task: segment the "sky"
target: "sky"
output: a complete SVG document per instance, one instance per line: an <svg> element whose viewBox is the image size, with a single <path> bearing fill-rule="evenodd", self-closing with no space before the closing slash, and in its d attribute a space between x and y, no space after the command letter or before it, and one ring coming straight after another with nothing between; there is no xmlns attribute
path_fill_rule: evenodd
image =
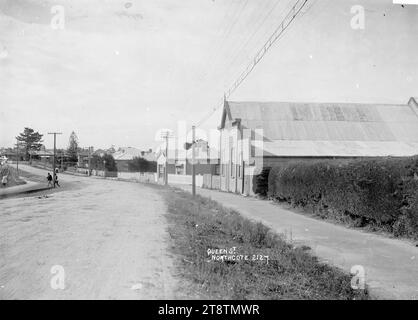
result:
<svg viewBox="0 0 418 320"><path fill-rule="evenodd" d="M13 146L15 137L27 126L44 134L44 145L52 148L53 138L46 133L55 131L64 133L56 139L58 147L67 147L70 134L75 130L81 146L100 148L131 146L144 149L157 147L160 129L167 128L176 132L180 120L189 128L205 118L201 131L216 130L221 118L219 103L223 95L280 23L296 0L65 0L0 0L0 146ZM418 96L418 5L395 6L391 0L309 0L301 13L283 35L271 48L245 81L228 99L234 101L364 102L405 104L411 96ZM364 29L353 29L351 22L355 14L350 11L354 5L361 5L365 11ZM52 28L51 21L58 12L50 9L57 5L64 9L65 23L62 28ZM216 112L208 116L217 107Z"/></svg>

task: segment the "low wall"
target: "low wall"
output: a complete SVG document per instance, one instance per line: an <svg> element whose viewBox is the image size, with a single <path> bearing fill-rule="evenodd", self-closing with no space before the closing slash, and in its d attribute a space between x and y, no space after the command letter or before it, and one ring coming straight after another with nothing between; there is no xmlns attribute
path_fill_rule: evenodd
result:
<svg viewBox="0 0 418 320"><path fill-rule="evenodd" d="M87 175L89 174L89 170L85 168L77 168L76 171L78 173Z"/></svg>
<svg viewBox="0 0 418 320"><path fill-rule="evenodd" d="M92 175L97 176L99 176L104 177L102 176L109 177L113 177L117 178L118 176L118 172L114 172L108 171L104 172L103 170L92 170Z"/></svg>
<svg viewBox="0 0 418 320"><path fill-rule="evenodd" d="M156 183L157 181L157 173L148 172L142 173L144 172L118 172L118 178L124 179L126 180L130 180L142 182L149 182Z"/></svg>
<svg viewBox="0 0 418 320"><path fill-rule="evenodd" d="M218 175L212 175L212 182L211 189L221 190L220 189L220 176Z"/></svg>
<svg viewBox="0 0 418 320"><path fill-rule="evenodd" d="M192 183L192 176L190 175L182 175L168 174L168 183L171 184L178 184L191 185ZM202 187L203 183L203 175L196 175L196 186L198 187Z"/></svg>
<svg viewBox="0 0 418 320"><path fill-rule="evenodd" d="M35 167L43 169L52 170L52 166L49 162L45 162L36 160L32 160L32 162L27 162L27 164L32 166ZM19 163L21 163L20 161Z"/></svg>

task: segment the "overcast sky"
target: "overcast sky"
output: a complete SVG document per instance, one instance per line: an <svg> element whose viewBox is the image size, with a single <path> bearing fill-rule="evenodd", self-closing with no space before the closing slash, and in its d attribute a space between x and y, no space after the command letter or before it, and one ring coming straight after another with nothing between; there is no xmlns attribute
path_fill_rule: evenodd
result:
<svg viewBox="0 0 418 320"><path fill-rule="evenodd" d="M156 146L155 135L161 127L176 130L178 120L186 121L189 126L206 115L222 97L224 92L262 44L279 24L295 0L139 0L121 1L75 0L61 1L31 0L0 0L0 146L11 146L16 136L26 125L45 134L50 131L59 131L64 134L58 138L58 147L67 147L70 132L75 130L82 146L109 147L113 144L117 146L132 146L144 149ZM410 96L418 96L418 6L393 5L391 0L310 0L304 10L237 91L231 96L230 100L329 102L356 102L407 103ZM350 11L353 5L362 5L365 9L365 30L353 30L350 23L353 15ZM65 12L65 26L63 30L51 28L51 7L55 5L63 5ZM221 119L218 111L204 123L203 128L217 128ZM52 137L45 135L45 143L48 148L52 146Z"/></svg>

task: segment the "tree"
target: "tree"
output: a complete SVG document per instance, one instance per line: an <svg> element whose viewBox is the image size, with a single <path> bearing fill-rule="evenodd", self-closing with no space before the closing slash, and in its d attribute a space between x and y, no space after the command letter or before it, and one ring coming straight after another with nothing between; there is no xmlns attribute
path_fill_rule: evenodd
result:
<svg viewBox="0 0 418 320"><path fill-rule="evenodd" d="M69 140L69 144L67 150L68 156L70 161L75 162L79 161L78 160L78 148L79 150L78 143L78 138L75 132L73 131L70 136Z"/></svg>
<svg viewBox="0 0 418 320"><path fill-rule="evenodd" d="M99 170L103 168L103 161L100 155L94 154L93 154L90 161L92 169Z"/></svg>
<svg viewBox="0 0 418 320"><path fill-rule="evenodd" d="M154 161L149 161L143 158L139 157L136 157L128 163L128 166L130 171L139 172L157 172L157 163Z"/></svg>
<svg viewBox="0 0 418 320"><path fill-rule="evenodd" d="M24 146L25 154L25 160L29 160L30 155L30 151L39 151L41 148L43 140L42 139L43 135L38 132L36 132L32 129L27 127L25 127L23 132L19 134L16 138L20 144Z"/></svg>
<svg viewBox="0 0 418 320"><path fill-rule="evenodd" d="M107 171L118 172L116 162L114 158L111 154L104 154L102 158L105 163L105 167Z"/></svg>
<svg viewBox="0 0 418 320"><path fill-rule="evenodd" d="M110 154L105 154L102 156L96 154L91 157L91 168L97 170L102 170L106 167L106 171L110 171L114 172L118 171L117 168L116 162L112 155Z"/></svg>

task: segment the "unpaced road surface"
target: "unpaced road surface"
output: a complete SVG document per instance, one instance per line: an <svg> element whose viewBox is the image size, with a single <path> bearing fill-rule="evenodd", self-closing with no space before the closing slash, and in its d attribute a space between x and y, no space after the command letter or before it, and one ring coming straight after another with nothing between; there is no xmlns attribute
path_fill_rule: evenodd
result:
<svg viewBox="0 0 418 320"><path fill-rule="evenodd" d="M260 221L279 233L284 234L289 241L310 246L314 255L318 256L321 260L339 267L349 273L352 267L356 265L362 266L365 272L365 282L369 286L371 293L380 298L399 299L418 299L418 248L408 242L348 228L312 218L308 216L290 211L270 202L224 192L197 188L198 194L209 197L227 207L235 209L248 218ZM182 186L186 190L191 191L190 186Z"/></svg>
<svg viewBox="0 0 418 320"><path fill-rule="evenodd" d="M0 299L175 299L176 280L173 276L172 258L167 251L168 239L164 214L166 210L163 200L155 190L140 184L65 175L59 175L61 184L72 183L80 184L80 188L49 194L45 197L39 198L33 195L24 198L6 199L0 200ZM46 176L45 170L22 166L23 170Z"/></svg>

